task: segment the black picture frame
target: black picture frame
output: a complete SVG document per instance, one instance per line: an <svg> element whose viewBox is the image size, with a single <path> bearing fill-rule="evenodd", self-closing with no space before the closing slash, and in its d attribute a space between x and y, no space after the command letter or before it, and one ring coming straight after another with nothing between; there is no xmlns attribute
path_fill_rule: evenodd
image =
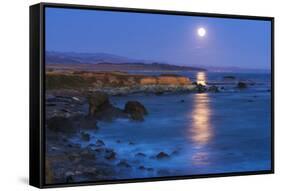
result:
<svg viewBox="0 0 281 191"><path fill-rule="evenodd" d="M247 175L270 174L274 173L274 17L266 17L243 15L220 14L210 13L201 13L165 10L140 9L130 8L94 6L84 5L63 4L47 3L40 3L35 5L30 6L30 115L29 164L29 181L30 185L40 188L47 188L73 186L94 185L105 184L155 181L172 180L185 179L202 178L217 177L238 176ZM271 169L263 171L238 172L228 173L218 173L202 175L193 175L169 177L133 179L119 180L106 180L94 182L90 182L68 183L47 185L44 181L45 171L44 172L45 146L45 124L45 75L45 7L66 8L77 9L98 10L119 12L148 13L170 15L195 16L204 17L238 19L258 20L271 21L271 106Z"/></svg>

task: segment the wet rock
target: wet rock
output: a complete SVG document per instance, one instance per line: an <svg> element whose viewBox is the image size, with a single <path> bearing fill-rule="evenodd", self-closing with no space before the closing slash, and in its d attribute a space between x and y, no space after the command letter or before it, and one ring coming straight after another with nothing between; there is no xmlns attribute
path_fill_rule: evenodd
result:
<svg viewBox="0 0 281 191"><path fill-rule="evenodd" d="M206 86L205 86L201 84L197 84L196 87L196 91L199 93L203 93L207 91L207 90Z"/></svg>
<svg viewBox="0 0 281 191"><path fill-rule="evenodd" d="M125 113L131 114L130 115L131 119L135 120L140 121L144 120L144 115L147 115L148 113L146 109L140 102L136 101L128 101L125 106L125 110L124 108Z"/></svg>
<svg viewBox="0 0 281 191"><path fill-rule="evenodd" d="M244 82L238 82L237 86L237 88L242 89L243 89L247 88L247 84Z"/></svg>
<svg viewBox="0 0 281 191"><path fill-rule="evenodd" d="M154 169L150 167L145 169L148 171L153 171Z"/></svg>
<svg viewBox="0 0 281 191"><path fill-rule="evenodd" d="M101 140L97 140L95 144L96 146L101 147L99 146L104 146L106 144Z"/></svg>
<svg viewBox="0 0 281 191"><path fill-rule="evenodd" d="M81 145L77 143L68 143L67 146L71 148L76 148L77 149L81 148Z"/></svg>
<svg viewBox="0 0 281 191"><path fill-rule="evenodd" d="M130 168L131 166L126 160L122 160L116 165L120 167Z"/></svg>
<svg viewBox="0 0 281 191"><path fill-rule="evenodd" d="M115 107L111 104L109 98L107 94L102 92L94 92L88 97L89 109L88 116L94 117L95 118L99 120L110 121L111 121L117 118L124 118L128 117L126 113L124 113L122 109Z"/></svg>
<svg viewBox="0 0 281 191"><path fill-rule="evenodd" d="M70 183L74 182L74 180L73 176L67 176L66 179L66 183Z"/></svg>
<svg viewBox="0 0 281 191"><path fill-rule="evenodd" d="M90 145L89 143L87 147L94 147L96 145L92 143L90 143Z"/></svg>
<svg viewBox="0 0 281 191"><path fill-rule="evenodd" d="M96 148L94 151L98 153L106 152L104 151L107 149L104 148Z"/></svg>
<svg viewBox="0 0 281 191"><path fill-rule="evenodd" d="M97 121L94 117L86 116L88 117L82 116L84 117L77 118L76 120L80 129L98 130L96 129L98 129L97 125Z"/></svg>
<svg viewBox="0 0 281 191"><path fill-rule="evenodd" d="M82 101L80 99L76 97L72 97L73 100L78 102Z"/></svg>
<svg viewBox="0 0 281 191"><path fill-rule="evenodd" d="M175 150L170 154L173 155L178 155L179 154L179 150Z"/></svg>
<svg viewBox="0 0 281 191"><path fill-rule="evenodd" d="M71 148L72 148L73 145L71 144L66 145Z"/></svg>
<svg viewBox="0 0 281 191"><path fill-rule="evenodd" d="M75 129L72 121L71 120L71 119L63 117L56 116L48 120L47 121L47 128L55 132L59 132L71 134L75 133L78 130L76 129Z"/></svg>
<svg viewBox="0 0 281 191"><path fill-rule="evenodd" d="M76 175L72 172L67 172L65 176L66 177L65 181L67 182L65 183L70 183L74 182L74 179L73 176ZM69 175L68 176L68 174L69 174Z"/></svg>
<svg viewBox="0 0 281 191"><path fill-rule="evenodd" d="M146 154L140 152L134 155L137 157L146 157Z"/></svg>
<svg viewBox="0 0 281 191"><path fill-rule="evenodd" d="M68 176L74 176L75 174L75 173L71 171L67 171L65 174L66 178Z"/></svg>
<svg viewBox="0 0 281 191"><path fill-rule="evenodd" d="M90 141L90 134L89 134L85 132L81 132L81 134L80 135L82 140L87 142Z"/></svg>
<svg viewBox="0 0 281 191"><path fill-rule="evenodd" d="M142 170L146 170L147 169L143 166L139 166L138 169Z"/></svg>
<svg viewBox="0 0 281 191"><path fill-rule="evenodd" d="M94 150L93 150L89 148L86 148L81 151L83 152L80 152L80 155L83 160L95 160L96 158L96 156Z"/></svg>
<svg viewBox="0 0 281 191"><path fill-rule="evenodd" d="M64 108L60 110L62 112L69 113L71 112L67 109Z"/></svg>
<svg viewBox="0 0 281 191"><path fill-rule="evenodd" d="M164 92L162 91L157 91L156 90L155 95L159 96L164 94Z"/></svg>
<svg viewBox="0 0 281 191"><path fill-rule="evenodd" d="M159 152L156 156L157 159L165 159L169 158L169 155L167 153L163 152Z"/></svg>
<svg viewBox="0 0 281 191"><path fill-rule="evenodd" d="M109 160L113 160L116 159L116 152L115 154L114 150L110 149L107 149L105 154L105 158Z"/></svg>
<svg viewBox="0 0 281 191"><path fill-rule="evenodd" d="M135 143L130 141L128 144L131 145L135 145Z"/></svg>
<svg viewBox="0 0 281 191"><path fill-rule="evenodd" d="M219 92L219 88L218 87L213 85L214 86L211 86L208 88L208 92L218 93Z"/></svg>
<svg viewBox="0 0 281 191"><path fill-rule="evenodd" d="M153 171L154 169L150 167L148 168L147 168L142 165L137 168L140 170L142 170Z"/></svg>
<svg viewBox="0 0 281 191"><path fill-rule="evenodd" d="M64 142L68 142L68 139L65 137L63 137L62 140Z"/></svg>
<svg viewBox="0 0 281 191"><path fill-rule="evenodd" d="M123 110L118 108L111 105L107 105L109 106L103 107L98 113L97 111L96 118L99 120L108 121L110 122L118 118L128 118L128 116Z"/></svg>
<svg viewBox="0 0 281 191"><path fill-rule="evenodd" d="M80 157L77 153L72 153L68 155L68 159L72 162L75 163L79 161L80 161L81 158Z"/></svg>

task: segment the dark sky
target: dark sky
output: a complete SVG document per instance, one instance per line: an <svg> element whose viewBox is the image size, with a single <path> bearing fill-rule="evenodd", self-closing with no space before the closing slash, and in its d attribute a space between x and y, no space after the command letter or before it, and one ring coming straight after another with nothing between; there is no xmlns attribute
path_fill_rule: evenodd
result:
<svg viewBox="0 0 281 191"><path fill-rule="evenodd" d="M140 59L163 62L174 64L200 66L232 66L245 68L270 69L270 33L270 21L230 19L199 17L133 13L101 11L74 9L52 8L46 8L46 50L50 51L95 53L100 52L114 54L135 59ZM201 27L205 28L207 34L203 37L198 37L197 30Z"/></svg>

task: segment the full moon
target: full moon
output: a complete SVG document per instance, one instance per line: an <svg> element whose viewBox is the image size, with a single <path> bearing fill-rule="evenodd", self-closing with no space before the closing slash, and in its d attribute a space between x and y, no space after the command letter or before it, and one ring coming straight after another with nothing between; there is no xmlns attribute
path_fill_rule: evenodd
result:
<svg viewBox="0 0 281 191"><path fill-rule="evenodd" d="M206 34L206 30L205 29L201 27L201 29L200 27L197 31L197 33L200 37L204 37Z"/></svg>

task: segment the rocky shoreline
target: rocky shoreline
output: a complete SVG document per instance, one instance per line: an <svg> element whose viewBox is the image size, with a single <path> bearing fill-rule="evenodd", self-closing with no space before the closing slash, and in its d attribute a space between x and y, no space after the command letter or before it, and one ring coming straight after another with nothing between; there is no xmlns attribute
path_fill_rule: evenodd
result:
<svg viewBox="0 0 281 191"><path fill-rule="evenodd" d="M123 73L112 73L108 74L100 73L78 73L83 88L78 88L76 84L72 84L72 89L69 84L61 84L49 89L46 93L46 157L45 165L46 177L46 183L50 184L55 183L93 181L121 178L123 173L125 178L132 171L138 171L152 174L149 176L157 175L161 175L161 171L156 172L154 168L142 164L140 158L149 156L141 152L135 154L137 163L133 164L110 147L105 142L89 132L99 132L99 122L104 121L111 122L118 118L122 118L138 122L144 121L149 112L145 106L136 100L128 100L123 108L118 108L111 103L110 96L125 96L129 94L139 93L144 94L151 94L159 96L171 93L200 93L209 92L216 93L222 91L222 87L214 86L216 85L205 86L191 81L187 78L180 76L165 75L157 77L138 75L131 76ZM170 158L175 153L180 151L176 151L172 153L159 152L149 157L155 160L165 160ZM248 84L240 82L234 87L241 90L247 88ZM76 79L77 74L70 73L68 77ZM60 74L50 74L60 78L66 78ZM84 143L83 145L73 141L77 140ZM116 140L117 145L124 140ZM98 82L96 77L101 75ZM56 79L57 82L61 82L61 79ZM115 77L115 82L111 77ZM135 143L127 142L132 145ZM49 82L47 80L47 87Z"/></svg>
<svg viewBox="0 0 281 191"><path fill-rule="evenodd" d="M46 133L46 162L45 166L46 174L46 183L57 183L79 181L96 180L113 179L120 175L120 172L127 172L132 169L132 165L124 158L119 158L118 154L111 148L107 147L103 140L98 139L87 132L94 132L99 130L98 121L112 121L118 118L126 118L135 121L143 121L148 112L144 106L137 101L128 101L124 108L118 108L112 105L108 95L102 92L95 92L87 97L55 96L47 98L47 106ZM151 167L147 168L140 164L138 169L142 171L146 170L152 171ZM88 146L83 146L72 139L77 139L85 143ZM83 106L88 105L88 109L84 110ZM117 143L121 140L116 140Z"/></svg>

